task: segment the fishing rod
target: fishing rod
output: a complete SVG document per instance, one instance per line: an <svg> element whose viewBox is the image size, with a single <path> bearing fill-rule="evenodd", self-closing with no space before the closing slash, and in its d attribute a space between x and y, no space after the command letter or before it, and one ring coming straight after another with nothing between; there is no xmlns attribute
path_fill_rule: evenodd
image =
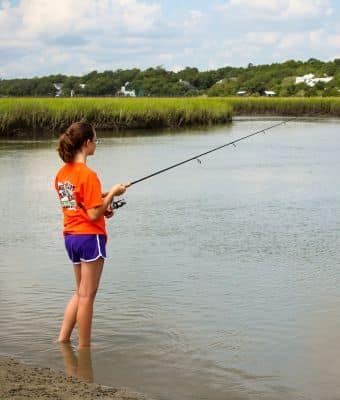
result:
<svg viewBox="0 0 340 400"><path fill-rule="evenodd" d="M191 161L196 160L201 163L200 159L201 157L213 152L232 145L236 148L236 143L261 133L264 133L276 127L287 124L286 123L296 119L298 117L294 117L289 119L260 130L259 130L235 140L219 146L202 153L194 156L165 168L162 169L143 177L134 181L130 183L130 186L141 182L155 176L182 165ZM113 208L117 208L121 207L126 204L125 200L121 199L123 200L113 201L112 206Z"/></svg>

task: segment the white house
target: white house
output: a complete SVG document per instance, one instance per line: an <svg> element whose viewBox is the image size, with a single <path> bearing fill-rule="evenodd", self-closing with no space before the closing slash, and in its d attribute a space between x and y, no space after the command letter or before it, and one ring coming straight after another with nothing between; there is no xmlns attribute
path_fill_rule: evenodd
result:
<svg viewBox="0 0 340 400"><path fill-rule="evenodd" d="M190 82L180 79L179 78L179 83L188 88L189 89L193 89L193 90L197 88L190 83Z"/></svg>
<svg viewBox="0 0 340 400"><path fill-rule="evenodd" d="M62 95L62 90L63 84L61 83L53 83L54 88L56 89L56 93L55 96L58 97Z"/></svg>
<svg viewBox="0 0 340 400"><path fill-rule="evenodd" d="M241 90L237 92L237 95L240 96L245 96L247 93L247 91L243 90Z"/></svg>
<svg viewBox="0 0 340 400"><path fill-rule="evenodd" d="M81 89L85 89L86 88L86 84L79 84L79 86Z"/></svg>
<svg viewBox="0 0 340 400"><path fill-rule="evenodd" d="M304 83L306 83L310 81L314 78L315 75L311 73L300 77L296 77L295 82L295 84Z"/></svg>
<svg viewBox="0 0 340 400"><path fill-rule="evenodd" d="M331 81L334 78L332 77L328 77L326 76L322 78L315 77L315 75L311 73L300 77L296 77L295 82L295 84L304 83L309 86L311 87L315 86L316 83L321 82L327 83Z"/></svg>
<svg viewBox="0 0 340 400"><path fill-rule="evenodd" d="M326 83L330 82L333 78L334 77L325 77L323 78L315 78L313 79L313 83L316 84L318 82L322 82Z"/></svg>
<svg viewBox="0 0 340 400"><path fill-rule="evenodd" d="M276 92L268 90L265 90L264 92L265 96L272 97L276 95Z"/></svg>
<svg viewBox="0 0 340 400"><path fill-rule="evenodd" d="M130 91L128 90L126 90L126 88L129 83L130 82L126 82L124 86L121 87L120 91L118 91L118 95L124 96L127 97L136 97L136 94L134 89Z"/></svg>

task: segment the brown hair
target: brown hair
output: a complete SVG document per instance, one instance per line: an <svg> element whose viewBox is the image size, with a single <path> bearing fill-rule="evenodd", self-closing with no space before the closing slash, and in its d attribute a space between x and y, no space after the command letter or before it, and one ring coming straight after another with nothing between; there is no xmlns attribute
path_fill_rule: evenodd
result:
<svg viewBox="0 0 340 400"><path fill-rule="evenodd" d="M82 147L84 143L88 140L93 140L94 136L94 129L91 124L83 122L75 122L70 125L65 132L60 135L59 140L58 146L57 150L62 160L66 163L71 162L74 158L76 154Z"/></svg>

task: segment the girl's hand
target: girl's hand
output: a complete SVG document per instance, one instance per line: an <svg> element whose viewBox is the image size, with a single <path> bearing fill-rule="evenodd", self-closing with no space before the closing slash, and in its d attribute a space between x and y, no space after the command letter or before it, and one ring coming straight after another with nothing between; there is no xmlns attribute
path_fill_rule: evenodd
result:
<svg viewBox="0 0 340 400"><path fill-rule="evenodd" d="M119 196L123 194L130 185L130 183L126 183L128 184L117 184L112 187L111 191L113 192L114 196Z"/></svg>
<svg viewBox="0 0 340 400"><path fill-rule="evenodd" d="M111 207L110 205L106 210L104 214L105 218L109 219L110 218L114 215L114 211Z"/></svg>

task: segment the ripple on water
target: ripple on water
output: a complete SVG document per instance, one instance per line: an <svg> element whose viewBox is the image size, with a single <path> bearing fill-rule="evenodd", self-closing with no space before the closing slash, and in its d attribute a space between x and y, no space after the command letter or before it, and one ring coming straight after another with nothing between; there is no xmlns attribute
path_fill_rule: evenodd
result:
<svg viewBox="0 0 340 400"><path fill-rule="evenodd" d="M200 166L190 165L149 181L128 192L128 203L109 224L108 258L95 304L94 339L101 349L92 353L96 381L112 386L126 386L154 397L187 400L205 398L212 400L261 398L273 400L307 398L332 398L340 390L337 369L337 340L339 333L339 295L340 218L338 178L339 158L338 122L305 122L293 123L271 135L252 140L234 152L217 153ZM59 347L53 346L66 304L74 289L73 273L65 254L60 231L60 216L53 188L53 174L60 165L51 147L42 145L24 152L19 145L0 150L1 185L0 214L2 221L11 221L0 234L0 352L12 354L42 365L62 368L64 362ZM114 140L107 140L99 150L101 156L88 161L100 173L105 188L120 176L143 174L182 158L189 149L194 153L209 143L224 143L227 135L239 136L246 131L263 125L263 121L237 121L232 125L203 134L153 136L148 139L120 138L118 148ZM116 168L112 177L112 159Z"/></svg>

